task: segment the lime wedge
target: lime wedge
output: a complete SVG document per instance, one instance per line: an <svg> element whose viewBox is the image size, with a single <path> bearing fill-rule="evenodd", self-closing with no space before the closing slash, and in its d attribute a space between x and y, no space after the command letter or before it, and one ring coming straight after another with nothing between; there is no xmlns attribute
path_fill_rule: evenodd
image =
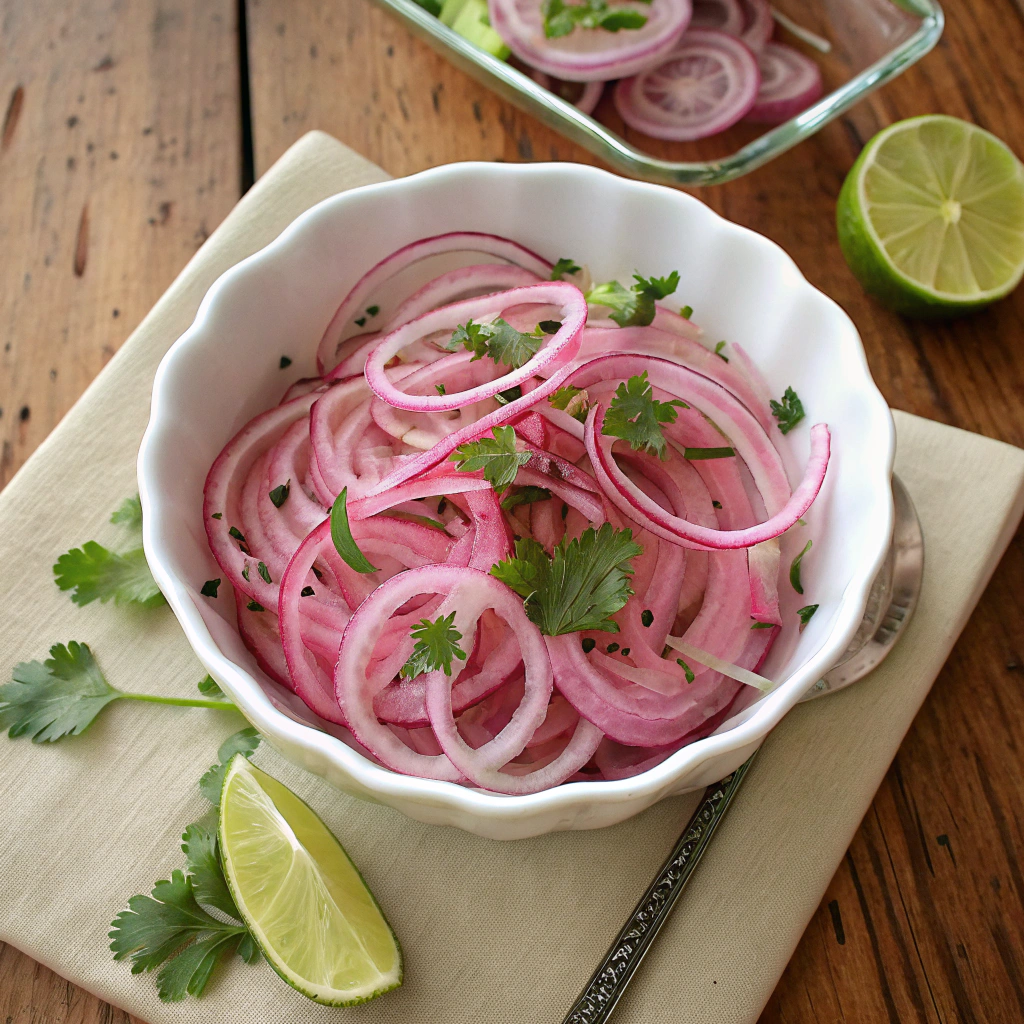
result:
<svg viewBox="0 0 1024 1024"><path fill-rule="evenodd" d="M285 981L310 999L329 1005L349 1005L367 1001L402 984L403 970L401 949L387 921L348 855L317 815L287 788L250 764L242 754L234 755L225 774L220 803L220 842L226 878L241 914L268 961Z"/></svg>
<svg viewBox="0 0 1024 1024"><path fill-rule="evenodd" d="M1024 277L1024 167L1011 150L994 135L962 120L944 115L930 115L901 121L878 133L863 150L844 183L837 206L838 239L847 262L866 290L900 313L923 316L952 316L985 306L1009 294Z"/></svg>

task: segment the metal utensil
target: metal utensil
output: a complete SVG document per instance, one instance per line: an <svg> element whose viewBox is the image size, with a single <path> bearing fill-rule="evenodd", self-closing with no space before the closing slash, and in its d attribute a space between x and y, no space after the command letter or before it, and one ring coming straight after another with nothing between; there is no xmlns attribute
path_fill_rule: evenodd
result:
<svg viewBox="0 0 1024 1024"><path fill-rule="evenodd" d="M730 775L708 788L681 836L565 1018L562 1024L603 1024L608 1021L622 995L676 903L753 762L756 753ZM914 505L902 482L895 475L892 480L895 509L895 526L889 553L873 584L863 621L839 663L802 698L802 702L842 689L864 677L887 656L911 619L920 593L924 562L923 535Z"/></svg>

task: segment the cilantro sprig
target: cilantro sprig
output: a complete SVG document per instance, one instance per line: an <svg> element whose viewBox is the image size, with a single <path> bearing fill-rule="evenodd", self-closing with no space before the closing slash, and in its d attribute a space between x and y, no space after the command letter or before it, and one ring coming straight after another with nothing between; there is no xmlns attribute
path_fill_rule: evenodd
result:
<svg viewBox="0 0 1024 1024"><path fill-rule="evenodd" d="M770 408L773 415L777 420L781 433L786 434L805 418L805 412L800 399L792 387L787 387L784 393L782 401L770 400Z"/></svg>
<svg viewBox="0 0 1024 1024"><path fill-rule="evenodd" d="M530 504L551 499L551 492L547 489L539 486L527 485L513 489L500 503L501 508L507 511L524 504Z"/></svg>
<svg viewBox="0 0 1024 1024"><path fill-rule="evenodd" d="M97 664L88 645L72 641L66 645L58 644L50 648L51 657L44 662L22 662L14 667L12 681L0 686L0 729L7 728L11 739L28 734L35 743L54 742L70 735L79 735L86 730L105 707L117 700L133 700L177 706L235 709L235 705L226 699L176 698L122 691L109 684ZM202 693L205 680L199 685Z"/></svg>
<svg viewBox="0 0 1024 1024"><path fill-rule="evenodd" d="M476 323L471 319L456 328L450 340L445 347L449 351L456 351L460 346L473 353L473 362L485 356L516 369L526 364L543 344L543 332L524 335L500 317L491 323Z"/></svg>
<svg viewBox="0 0 1024 1024"><path fill-rule="evenodd" d="M545 36L549 38L558 38L568 35L577 27L591 29L600 28L614 33L624 29L633 30L641 28L648 22L646 16L632 9L609 6L607 0L586 0L579 4L568 4L561 0L544 0L542 11L544 16ZM652 0L643 0L648 4Z"/></svg>
<svg viewBox="0 0 1024 1024"><path fill-rule="evenodd" d="M644 450L661 458L666 458L666 443L662 430L662 424L672 424L677 418L676 407L688 408L687 404L679 400L662 402L653 398L653 389L647 378L647 371L640 373L619 384L606 413L602 430L603 435L617 437L629 442L633 450Z"/></svg>
<svg viewBox="0 0 1024 1024"><path fill-rule="evenodd" d="M619 627L610 616L622 608L633 593L629 578L634 570L630 560L642 554L642 547L633 541L631 529L617 530L608 522L596 530L590 527L576 539L560 541L550 557L537 541L525 537L517 541L513 558L498 563L492 567L491 573L523 597L526 613L544 634L552 636L587 630L617 632Z"/></svg>
<svg viewBox="0 0 1024 1024"><path fill-rule="evenodd" d="M562 410L576 419L580 422L585 422L590 408L588 392L584 389L579 388L572 385L564 385L551 394L548 399L550 406Z"/></svg>
<svg viewBox="0 0 1024 1024"><path fill-rule="evenodd" d="M462 640L462 634L454 628L455 611L446 616L439 616L436 620L422 619L411 631L412 638L416 641L412 654L400 671L401 678L412 678L427 672L441 670L446 675L452 675L453 658L464 661L468 657L457 641Z"/></svg>
<svg viewBox="0 0 1024 1024"><path fill-rule="evenodd" d="M634 284L628 289L615 280L597 285L585 295L587 303L605 306L612 310L608 316L622 327L651 325L656 313L656 301L665 298L677 290L681 277L677 271L673 271L665 278L645 278L637 273L633 274Z"/></svg>
<svg viewBox="0 0 1024 1024"><path fill-rule="evenodd" d="M499 426L492 429L492 437L482 437L477 440L460 445L449 458L457 463L459 472L470 472L481 470L496 492L501 493L514 482L519 469L530 460L530 453L517 450L514 428L510 426Z"/></svg>
<svg viewBox="0 0 1024 1024"><path fill-rule="evenodd" d="M72 591L71 598L74 603L84 606L98 599L102 604L112 599L117 605L136 604L146 607L155 607L165 602L149 568L143 549L138 543L138 535L142 525L142 509L138 495L125 500L110 517L110 522L123 527L135 538L136 546L123 553L117 553L93 541L88 541L79 548L74 548L61 555L53 567L55 581L59 589Z"/></svg>
<svg viewBox="0 0 1024 1024"><path fill-rule="evenodd" d="M571 258L562 257L557 260L552 269L549 279L555 281L562 280L567 276L571 276L580 272L582 268Z"/></svg>
<svg viewBox="0 0 1024 1024"><path fill-rule="evenodd" d="M247 759L256 750L262 738L255 728L247 727L229 736L218 749L218 762L209 768L200 779L199 784L200 791L213 805L219 805L221 790L228 763L236 753L242 753Z"/></svg>

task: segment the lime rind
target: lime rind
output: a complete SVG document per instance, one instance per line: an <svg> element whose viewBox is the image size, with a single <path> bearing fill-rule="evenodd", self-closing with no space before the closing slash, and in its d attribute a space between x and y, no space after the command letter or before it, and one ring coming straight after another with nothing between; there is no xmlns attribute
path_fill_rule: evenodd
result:
<svg viewBox="0 0 1024 1024"><path fill-rule="evenodd" d="M1024 278L1024 166L998 138L975 126L944 115L931 115L899 122L871 139L845 181L837 206L837 224L842 253L865 289L899 312L921 316L949 316L978 309L1006 296Z"/></svg>
<svg viewBox="0 0 1024 1024"><path fill-rule="evenodd" d="M239 910L270 965L284 981L308 998L324 1005L343 1006L362 1004L403 984L403 958L398 940L356 866L321 819L291 791L255 767L243 755L235 755L227 767L221 794L220 840L225 876Z"/></svg>

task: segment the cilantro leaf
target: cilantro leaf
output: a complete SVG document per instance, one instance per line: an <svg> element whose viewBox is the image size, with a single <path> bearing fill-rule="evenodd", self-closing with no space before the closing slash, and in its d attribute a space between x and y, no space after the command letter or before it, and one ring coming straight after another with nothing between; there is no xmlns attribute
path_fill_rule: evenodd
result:
<svg viewBox="0 0 1024 1024"><path fill-rule="evenodd" d="M537 486L528 485L517 488L500 501L500 506L507 511L520 505L533 503L550 499L552 494L548 489Z"/></svg>
<svg viewBox="0 0 1024 1024"><path fill-rule="evenodd" d="M205 581L200 591L200 595L212 598L217 598L219 587L222 582L220 578Z"/></svg>
<svg viewBox="0 0 1024 1024"><path fill-rule="evenodd" d="M151 971L164 964L157 976L158 995L164 1002L179 1001L187 994L198 996L202 994L218 961L235 950L249 933L244 924L223 922L211 916L197 903L192 878L175 869L170 879L156 882L150 896L135 895L128 902L128 908L115 916L109 935L115 960L130 959L133 973Z"/></svg>
<svg viewBox="0 0 1024 1024"><path fill-rule="evenodd" d="M218 750L218 763L213 765L204 773L199 782L200 793L215 805L219 805L222 785L228 762L237 753L242 753L247 759L256 750L262 738L255 728L247 727L231 735L223 742Z"/></svg>
<svg viewBox="0 0 1024 1024"><path fill-rule="evenodd" d="M416 642L411 656L402 668L400 674L402 678L411 678L427 672L441 670L446 675L451 675L453 658L465 661L467 656L457 642L462 639L462 634L453 625L456 612L452 611L448 616L439 616L436 620L422 619L411 631L411 635Z"/></svg>
<svg viewBox="0 0 1024 1024"><path fill-rule="evenodd" d="M575 275L582 269L573 259L562 257L557 260L553 267L550 277L552 281L562 280L567 276Z"/></svg>
<svg viewBox="0 0 1024 1024"><path fill-rule="evenodd" d="M209 699L220 700L230 700L210 674L207 674L197 685L198 691Z"/></svg>
<svg viewBox="0 0 1024 1024"><path fill-rule="evenodd" d="M352 535L347 514L347 486L334 502L330 513L331 535L334 546L346 563L356 571L364 574L379 571L369 561L359 548ZM265 610L260 606L253 608L254 601L247 606L252 610Z"/></svg>
<svg viewBox="0 0 1024 1024"><path fill-rule="evenodd" d="M729 357L723 354L723 350L726 345L726 340L722 340L715 344L714 353L725 362L729 363Z"/></svg>
<svg viewBox="0 0 1024 1024"><path fill-rule="evenodd" d="M673 271L665 278L645 278L634 272L634 285L628 289L615 280L597 286L587 293L586 300L590 304L602 305L611 309L610 318L621 326L646 326L652 324L656 311L655 301L665 298L677 289L680 279L679 272Z"/></svg>
<svg viewBox="0 0 1024 1024"><path fill-rule="evenodd" d="M787 387L781 403L772 399L770 403L771 412L778 421L779 430L785 435L805 418L805 412L801 401L792 387Z"/></svg>
<svg viewBox="0 0 1024 1024"><path fill-rule="evenodd" d="M483 470L485 479L490 482L495 491L500 493L513 483L520 468L530 460L530 453L516 450L515 430L510 426L499 426L492 429L492 438L482 437L475 441L464 443L450 456L450 460L457 462L459 471L468 472Z"/></svg>
<svg viewBox="0 0 1024 1024"><path fill-rule="evenodd" d="M526 364L539 349L543 340L542 336L522 334L499 317L491 323L476 324L471 319L465 324L457 327L446 347L450 351L455 351L460 345L473 354L473 360L487 356L499 363L503 363L517 369Z"/></svg>
<svg viewBox="0 0 1024 1024"><path fill-rule="evenodd" d="M580 422L585 422L589 409L589 396L587 390L570 385L566 385L561 387L548 397L548 401L554 408L562 410L572 416Z"/></svg>
<svg viewBox="0 0 1024 1024"><path fill-rule="evenodd" d="M142 529L142 510L140 496L137 494L128 498L111 514L110 520L111 524L123 525L129 528Z"/></svg>
<svg viewBox="0 0 1024 1024"><path fill-rule="evenodd" d="M647 23L647 17L633 10L618 8L610 8L607 0L586 0L579 4L567 4L562 0L544 0L542 8L546 38L558 38L569 34L578 26L585 28L601 28L614 33L622 29L638 29Z"/></svg>
<svg viewBox="0 0 1024 1024"><path fill-rule="evenodd" d="M677 658L676 661L679 666L683 669L686 682L689 684L694 682L695 675L690 666L681 658Z"/></svg>
<svg viewBox="0 0 1024 1024"><path fill-rule="evenodd" d="M813 541L809 539L804 547L794 558L791 564L789 576L792 587L798 594L803 595L804 591L800 576L802 559L812 546Z"/></svg>
<svg viewBox="0 0 1024 1024"><path fill-rule="evenodd" d="M195 822L186 828L182 836L182 850L186 856L186 872L191 880L195 899L201 904L213 907L225 914L240 921L241 917L224 878L218 855L218 836L215 830Z"/></svg>
<svg viewBox="0 0 1024 1024"><path fill-rule="evenodd" d="M806 626L819 607L818 603L811 605L805 606L797 610L797 613L801 621L801 627Z"/></svg>
<svg viewBox="0 0 1024 1024"><path fill-rule="evenodd" d="M165 601L151 573L142 547L120 555L93 541L88 541L80 548L74 548L60 556L53 568L57 585L61 590L73 590L72 601L81 606L98 599L104 603L113 598L117 605L136 603L146 607L155 607Z"/></svg>
<svg viewBox="0 0 1024 1024"><path fill-rule="evenodd" d="M735 457L735 451L732 447L726 446L721 447L695 448L686 447L683 451L683 457L690 461L709 460Z"/></svg>
<svg viewBox="0 0 1024 1024"><path fill-rule="evenodd" d="M66 647L60 643L50 649L51 658L44 663L36 661L21 663L15 666L12 681L0 687L0 728L9 726L9 736L13 738L28 734L36 743L56 741L65 736L81 734L107 705L121 697L122 693L109 685L100 671L88 646L72 641Z"/></svg>
<svg viewBox="0 0 1024 1024"><path fill-rule="evenodd" d="M675 422L677 417L676 406L686 408L686 403L679 400L661 402L653 398L653 391L645 371L619 385L606 413L602 430L603 435L616 437L629 441L632 450L645 450L662 458L666 458L666 444L660 424Z"/></svg>
<svg viewBox="0 0 1024 1024"><path fill-rule="evenodd" d="M290 490L290 478L286 483L279 485L271 490L268 496L276 508L281 508L289 496Z"/></svg>
<svg viewBox="0 0 1024 1024"><path fill-rule="evenodd" d="M524 598L527 615L544 634L553 636L577 631L598 630L617 633L619 627L609 616L622 608L633 592L628 578L634 572L630 560L642 553L642 548L632 540L632 530L617 530L608 522L596 530L589 528L578 538L568 541L563 538L550 557L537 541L525 538L516 542L515 557L492 566L491 573Z"/></svg>

